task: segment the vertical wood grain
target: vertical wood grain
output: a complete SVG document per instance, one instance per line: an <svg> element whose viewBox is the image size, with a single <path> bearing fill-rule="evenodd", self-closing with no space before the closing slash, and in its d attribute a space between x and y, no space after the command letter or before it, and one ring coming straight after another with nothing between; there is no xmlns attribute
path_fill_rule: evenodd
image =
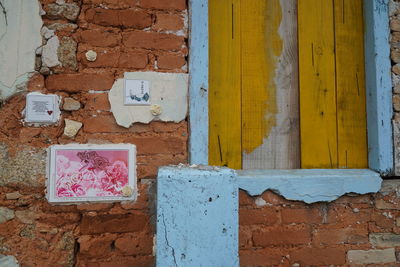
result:
<svg viewBox="0 0 400 267"><path fill-rule="evenodd" d="M337 113L338 141L338 168L368 168L367 149L366 112L365 80L364 69L363 17L362 0L354 0L350 1L338 0L334 0L335 5L335 40L336 62Z"/></svg>
<svg viewBox="0 0 400 267"><path fill-rule="evenodd" d="M242 23L242 101L243 161L243 169L284 169L299 168L300 164L299 155L298 83L297 36L297 0L273 0L263 1L251 0L242 5L241 19Z"/></svg>
<svg viewBox="0 0 400 267"><path fill-rule="evenodd" d="M226 166L236 169L241 169L241 95L240 86L241 82L240 53L241 46L240 41L240 0L209 0L209 49L210 54L209 83L209 165L215 165Z"/></svg>
<svg viewBox="0 0 400 267"><path fill-rule="evenodd" d="M301 152L301 168L338 168L337 153L336 103L335 83L334 22L333 0L326 1L316 0L298 0L299 67L300 99L300 114Z"/></svg>

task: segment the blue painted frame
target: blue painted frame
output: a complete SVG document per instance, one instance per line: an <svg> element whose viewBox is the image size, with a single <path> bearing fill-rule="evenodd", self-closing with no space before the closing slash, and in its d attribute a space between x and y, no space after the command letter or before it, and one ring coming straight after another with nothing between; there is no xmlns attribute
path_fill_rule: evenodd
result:
<svg viewBox="0 0 400 267"><path fill-rule="evenodd" d="M369 151L369 167L383 175L390 175L393 171L393 144L391 119L392 115L392 93L389 34L388 0L364 0L365 34L365 47L367 106L368 143ZM190 20L191 24L190 49L190 61L189 65L190 77L190 120L189 159L192 164L208 164L208 0L190 0Z"/></svg>
<svg viewBox="0 0 400 267"><path fill-rule="evenodd" d="M191 163L208 165L208 63L209 59L208 52L208 0L189 0L190 20L190 34L189 45L190 49L189 60L189 70L190 76L189 93L190 97L189 104L189 124L190 128L189 151L189 159Z"/></svg>
<svg viewBox="0 0 400 267"><path fill-rule="evenodd" d="M365 61L367 100L367 114L368 136L369 160L369 168L379 172L383 175L388 175L392 174L394 166L393 155L393 133L391 120L392 118L392 90L391 73L390 50L389 35L390 37L388 6L388 0L364 0L364 7L365 29Z"/></svg>

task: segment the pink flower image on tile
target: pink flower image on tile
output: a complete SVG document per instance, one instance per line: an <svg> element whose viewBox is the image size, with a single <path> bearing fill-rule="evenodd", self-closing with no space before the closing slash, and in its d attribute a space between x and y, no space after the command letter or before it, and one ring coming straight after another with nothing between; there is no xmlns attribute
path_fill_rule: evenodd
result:
<svg viewBox="0 0 400 267"><path fill-rule="evenodd" d="M66 198L77 197L97 197L122 196L122 188L128 184L128 150L85 150L74 149L70 150L56 150L56 172L55 191L56 197Z"/></svg>

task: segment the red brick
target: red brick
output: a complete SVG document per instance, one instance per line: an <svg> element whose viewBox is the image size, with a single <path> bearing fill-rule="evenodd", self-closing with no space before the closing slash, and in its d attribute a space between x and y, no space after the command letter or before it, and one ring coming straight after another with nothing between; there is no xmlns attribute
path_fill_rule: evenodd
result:
<svg viewBox="0 0 400 267"><path fill-rule="evenodd" d="M115 240L115 246L118 251L122 254L125 255L148 255L152 253L153 245L153 237L148 235L140 234L142 235L129 234L127 234Z"/></svg>
<svg viewBox="0 0 400 267"><path fill-rule="evenodd" d="M315 231L314 234L313 242L318 245L326 245L349 244L359 244L368 243L368 230L365 228L347 228L343 229L320 229Z"/></svg>
<svg viewBox="0 0 400 267"><path fill-rule="evenodd" d="M240 209L239 212L239 219L240 225L257 225L255 224L272 225L278 222L278 211L274 208L260 208L256 209Z"/></svg>
<svg viewBox="0 0 400 267"><path fill-rule="evenodd" d="M112 86L114 82L114 78L113 75L106 73L89 74L83 73L78 74L66 74L50 75L46 80L46 88L50 91L59 91L76 92L92 90L109 90Z"/></svg>
<svg viewBox="0 0 400 267"><path fill-rule="evenodd" d="M244 248L251 247L251 245L252 233L250 229L248 229L244 230L243 227L240 227L239 234L239 246L240 248Z"/></svg>
<svg viewBox="0 0 400 267"><path fill-rule="evenodd" d="M180 15L176 14L172 14L158 13L156 16L156 21L154 27L155 30L160 31L166 31L164 30L172 31L176 31L181 30L184 28L184 24L183 17Z"/></svg>
<svg viewBox="0 0 400 267"><path fill-rule="evenodd" d="M109 215L104 215L90 216L84 215L80 227L80 232L83 234L113 233L137 232L143 230L149 222L148 216L139 213L137 214L131 214Z"/></svg>
<svg viewBox="0 0 400 267"><path fill-rule="evenodd" d="M344 249L338 248L302 248L292 252L290 254L291 263L298 263L302 266L310 266L343 265L346 261L345 257L346 253Z"/></svg>
<svg viewBox="0 0 400 267"><path fill-rule="evenodd" d="M239 203L240 207L245 206L249 206L254 205L254 200L250 195L249 197L248 193L242 190L239 190Z"/></svg>
<svg viewBox="0 0 400 267"><path fill-rule="evenodd" d="M240 260L240 266L244 267L249 266L253 266L251 267L258 266L280 266L281 261L283 256L284 256L281 251L264 249L265 250L261 250L241 251L239 252Z"/></svg>
<svg viewBox="0 0 400 267"><path fill-rule="evenodd" d="M100 49L96 48L98 49L91 49L93 50L97 53L97 57L95 61L88 61L86 58L85 54L87 51L80 53L79 58L83 64L84 66L89 67L96 68L100 67L105 68L114 68L118 66L118 62L120 57L120 53L118 50L104 49Z"/></svg>
<svg viewBox="0 0 400 267"><path fill-rule="evenodd" d="M124 142L134 144L136 145L138 155L159 154L168 154L185 153L187 148L186 139L174 137L131 137L125 139Z"/></svg>
<svg viewBox="0 0 400 267"><path fill-rule="evenodd" d="M111 203L95 203L91 204L81 204L77 205L77 209L81 211L103 211L108 210L113 207L113 204Z"/></svg>
<svg viewBox="0 0 400 267"><path fill-rule="evenodd" d="M110 254L112 249L112 245L116 236L117 235L113 235L108 234L101 236L96 236L94 237L85 235L80 237L79 236L78 242L80 246L79 247L79 252L86 256L86 257L93 258L102 258L107 257L109 253Z"/></svg>
<svg viewBox="0 0 400 267"><path fill-rule="evenodd" d="M126 52L121 54L118 65L121 68L131 68L142 69L146 67L148 63L148 58L147 54L138 52Z"/></svg>
<svg viewBox="0 0 400 267"><path fill-rule="evenodd" d="M285 208L281 210L282 218L282 223L284 224L297 223L322 223L322 217L318 209L314 208L307 208L295 209Z"/></svg>
<svg viewBox="0 0 400 267"><path fill-rule="evenodd" d="M95 94L89 94L85 105L85 109L87 110L96 111L98 110L109 111L111 107L108 99L108 93L97 93Z"/></svg>
<svg viewBox="0 0 400 267"><path fill-rule="evenodd" d="M150 126L143 124L138 124L136 123L128 129L118 125L112 115L103 115L99 116L86 118L83 122L84 126L84 132L89 133L113 133L134 132L143 132L148 130Z"/></svg>
<svg viewBox="0 0 400 267"><path fill-rule="evenodd" d="M83 0L83 3L87 4L102 5L102 7L113 8L128 8L133 7L136 5L136 1L134 0Z"/></svg>
<svg viewBox="0 0 400 267"><path fill-rule="evenodd" d="M361 210L358 212L356 212L351 208L347 206L337 205L331 205L328 210L327 219L327 223L332 224L341 225L345 226L350 225L364 223L370 221L371 217L371 212L368 210Z"/></svg>
<svg viewBox="0 0 400 267"><path fill-rule="evenodd" d="M152 23L152 19L150 14L147 13L142 11L128 10L124 9L126 10L121 10L119 13L119 17L120 25L126 28L129 28L142 29L150 27Z"/></svg>
<svg viewBox="0 0 400 267"><path fill-rule="evenodd" d="M96 8L94 9L90 9L86 11L86 19L90 22L98 25L105 26L123 27L127 28L142 29L150 27L152 22L151 15L143 11L139 11L127 9L119 10Z"/></svg>
<svg viewBox="0 0 400 267"><path fill-rule="evenodd" d="M389 218L386 216L381 213L383 212L375 212L371 214L371 219L374 223L375 221L376 226L386 229L391 229L395 224L395 218ZM391 216L394 217L396 216Z"/></svg>
<svg viewBox="0 0 400 267"><path fill-rule="evenodd" d="M184 44L184 37L178 36L171 34L158 33L152 32L133 31L131 32L127 32L123 33L123 44L128 47L140 48L149 49L157 49L171 51L177 51L181 50Z"/></svg>
<svg viewBox="0 0 400 267"><path fill-rule="evenodd" d="M180 130L181 130L186 133L187 133L187 123L188 122L184 121L177 123L165 122L157 121L153 121L149 124L150 126L152 131L159 133L171 132L175 132L175 133Z"/></svg>
<svg viewBox="0 0 400 267"><path fill-rule="evenodd" d="M27 86L28 91L40 91L45 88L44 76L39 74L36 74L31 77Z"/></svg>
<svg viewBox="0 0 400 267"><path fill-rule="evenodd" d="M19 137L21 142L24 143L30 142L34 137L39 136L42 130L41 128L27 127L23 127L25 128L21 128Z"/></svg>
<svg viewBox="0 0 400 267"><path fill-rule="evenodd" d="M307 244L311 242L311 229L307 226L303 226L305 227L291 228L287 229L283 228L278 228L261 231L257 231L253 233L253 241L255 246L263 247L267 246L280 245L290 245Z"/></svg>
<svg viewBox="0 0 400 267"><path fill-rule="evenodd" d="M108 261L101 261L91 262L87 263L86 267L133 267L131 266L138 267L145 267L154 266L154 258L151 256L143 256L139 257L128 257L124 258L118 257L117 259L113 259Z"/></svg>
<svg viewBox="0 0 400 267"><path fill-rule="evenodd" d="M168 54L166 55L159 55L157 58L157 67L161 69L170 69L168 70L178 69L182 68L186 63L186 60L184 55L178 54Z"/></svg>
<svg viewBox="0 0 400 267"><path fill-rule="evenodd" d="M186 9L186 0L167 0L169 1L163 0L141 0L140 2L140 6L144 8L155 9L169 9L182 10Z"/></svg>
<svg viewBox="0 0 400 267"><path fill-rule="evenodd" d="M187 155L185 150L185 153L178 154L172 155L174 154L155 154L143 156L141 155L138 156L137 174L139 179L144 178L155 178L157 175L159 166L170 165L170 164L175 165L181 163L187 163Z"/></svg>
<svg viewBox="0 0 400 267"><path fill-rule="evenodd" d="M119 34L112 32L107 31L100 29L97 29L93 30L86 30L81 32L80 34L80 38L83 43L85 43L89 44L93 46L102 47L112 47L117 46L120 40L121 39Z"/></svg>
<svg viewBox="0 0 400 267"><path fill-rule="evenodd" d="M56 226L61 226L66 224L70 224L79 222L81 217L80 214L76 213L63 213L62 216L61 216L57 214L40 214L38 217L37 221L45 223Z"/></svg>

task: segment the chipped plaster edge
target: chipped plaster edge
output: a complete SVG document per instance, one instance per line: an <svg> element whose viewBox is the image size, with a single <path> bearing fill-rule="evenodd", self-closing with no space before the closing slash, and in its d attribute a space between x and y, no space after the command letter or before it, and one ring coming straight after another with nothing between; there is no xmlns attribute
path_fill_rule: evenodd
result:
<svg viewBox="0 0 400 267"><path fill-rule="evenodd" d="M270 190L280 195L289 200L302 201L309 204L324 201L333 201L348 193L365 194L378 192L381 187L382 180L379 174L373 171L366 169L298 169L296 170L253 170L237 171L238 177L238 187L252 196L260 195L265 191Z"/></svg>

